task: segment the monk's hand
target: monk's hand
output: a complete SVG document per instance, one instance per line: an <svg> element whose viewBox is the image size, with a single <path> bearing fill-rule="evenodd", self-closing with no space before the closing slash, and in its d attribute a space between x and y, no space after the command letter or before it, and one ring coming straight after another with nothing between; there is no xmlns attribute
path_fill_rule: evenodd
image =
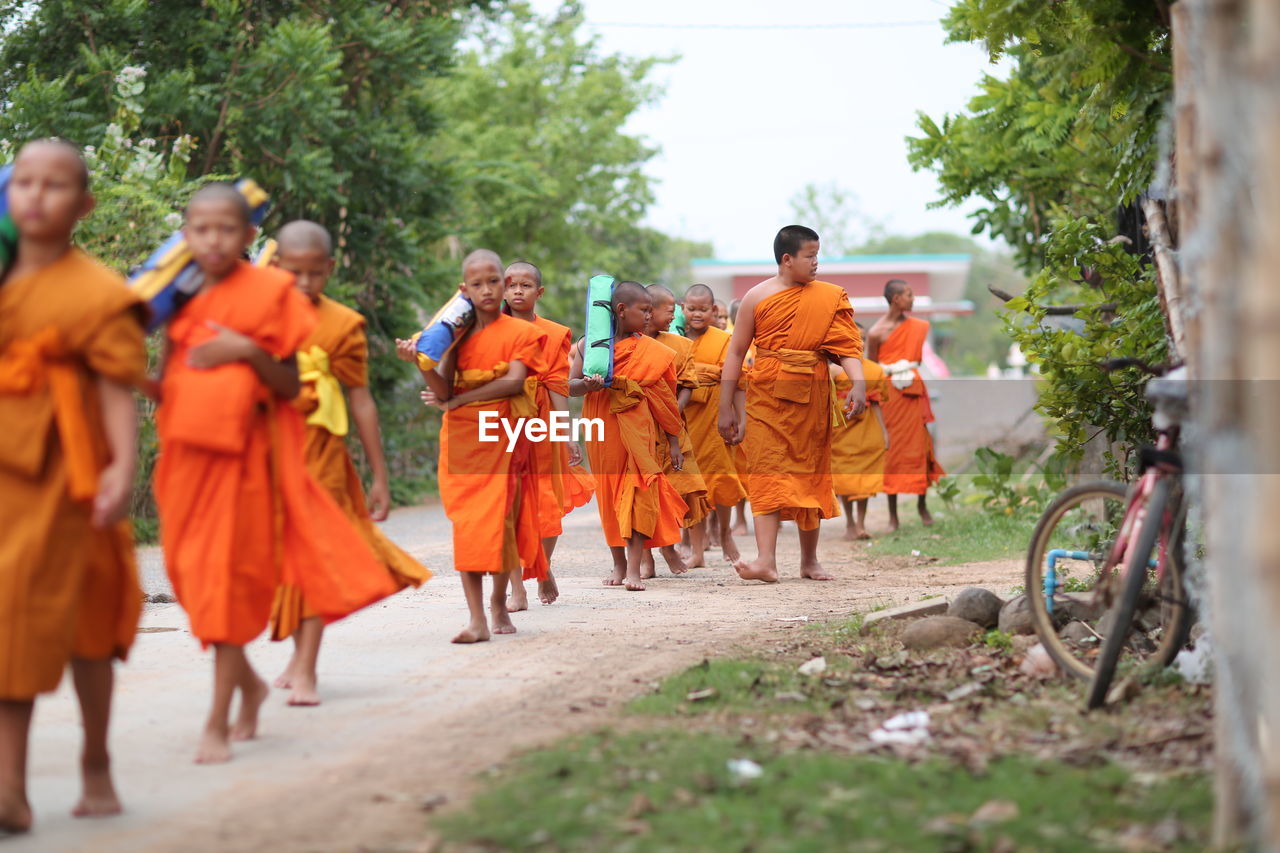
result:
<svg viewBox="0 0 1280 853"><path fill-rule="evenodd" d="M731 407L727 408L721 407L717 428L720 435L727 444L733 445L741 441L738 435L739 425L736 410Z"/></svg>
<svg viewBox="0 0 1280 853"><path fill-rule="evenodd" d="M583 460L583 454L581 446L575 441L569 443L568 453L569 465L574 466L581 465Z"/></svg>
<svg viewBox="0 0 1280 853"><path fill-rule="evenodd" d="M388 517L390 506L390 499L389 486L385 477L375 477L372 483L367 496L369 515L372 520L378 522L383 521Z"/></svg>
<svg viewBox="0 0 1280 853"><path fill-rule="evenodd" d="M429 406L434 406L444 411L448 410L447 402L441 401L432 390L428 389L420 392L420 397L424 403Z"/></svg>
<svg viewBox="0 0 1280 853"><path fill-rule="evenodd" d="M865 381L854 381L847 401L845 405L845 413L847 417L855 418L861 415L865 412L867 407L866 398L866 388Z"/></svg>
<svg viewBox="0 0 1280 853"><path fill-rule="evenodd" d="M395 342L397 358L402 361L412 363L416 363L416 344L412 339L408 340L396 339Z"/></svg>
<svg viewBox="0 0 1280 853"><path fill-rule="evenodd" d="M205 324L216 332L215 337L191 348L187 358L189 366L202 370L212 369L225 364L247 360L252 357L257 346L252 339L231 329L210 321Z"/></svg>
<svg viewBox="0 0 1280 853"><path fill-rule="evenodd" d="M132 466L124 463L111 463L99 474L97 494L94 499L91 520L95 528L105 528L120 521L126 516L133 485L133 473Z"/></svg>
<svg viewBox="0 0 1280 853"><path fill-rule="evenodd" d="M584 393L589 393L601 390L605 388L605 384L604 377L598 374L589 374L584 376L582 380L583 384Z"/></svg>
<svg viewBox="0 0 1280 853"><path fill-rule="evenodd" d="M673 470L678 471L682 470L684 465L684 456L679 444L678 436L669 436L668 437L670 452L670 457Z"/></svg>

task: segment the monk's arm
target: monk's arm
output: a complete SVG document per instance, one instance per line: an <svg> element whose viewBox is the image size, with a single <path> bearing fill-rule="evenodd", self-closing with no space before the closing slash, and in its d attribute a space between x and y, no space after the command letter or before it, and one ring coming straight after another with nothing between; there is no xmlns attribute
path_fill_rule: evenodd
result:
<svg viewBox="0 0 1280 853"><path fill-rule="evenodd" d="M688 403L691 401L692 389L687 387L680 387L677 396L677 402L678 410L683 413Z"/></svg>
<svg viewBox="0 0 1280 853"><path fill-rule="evenodd" d="M878 361L878 351L882 341L881 333L877 329L873 328L868 333L865 340L864 353L865 357L873 361Z"/></svg>
<svg viewBox="0 0 1280 853"><path fill-rule="evenodd" d="M457 346L449 350L441 361L434 369L424 370L419 365L419 370L428 389L423 395L424 401L431 405L442 405L450 398L452 391L452 379L454 374Z"/></svg>
<svg viewBox="0 0 1280 853"><path fill-rule="evenodd" d="M372 481L368 496L370 517L377 521L384 520L389 512L390 502L388 472L380 436L380 426L376 406L369 388L362 386L349 389L350 408L372 475Z"/></svg>
<svg viewBox="0 0 1280 853"><path fill-rule="evenodd" d="M741 443L745 422L745 395L738 387L744 361L754 336L754 307L758 299L751 291L744 298L739 310L739 322L735 324L722 370L721 379L720 409L718 421L718 430L725 441L731 444Z"/></svg>
<svg viewBox="0 0 1280 853"><path fill-rule="evenodd" d="M474 401L499 399L518 395L523 389L525 379L528 375L528 367L518 360L510 362L507 373L476 388L464 392L449 399L449 409Z"/></svg>
<svg viewBox="0 0 1280 853"><path fill-rule="evenodd" d="M205 370L238 361L243 361L253 368L263 383L275 394L286 399L294 399L302 389L295 357L291 354L285 359L277 359L254 342L252 338L219 324L210 322L208 326L217 333L212 339L191 348L188 354L188 363L196 369Z"/></svg>
<svg viewBox="0 0 1280 853"><path fill-rule="evenodd" d="M92 523L101 529L125 517L132 492L136 464L137 412L132 388L101 376L96 379L96 392L99 400L111 462L99 474L98 489L93 506Z"/></svg>
<svg viewBox="0 0 1280 853"><path fill-rule="evenodd" d="M580 344L574 346L571 355L569 389L570 396L579 397L600 389L604 387L603 379L596 375L583 378L583 358Z"/></svg>
<svg viewBox="0 0 1280 853"><path fill-rule="evenodd" d="M862 414L866 407L866 383L860 358L849 356L845 356L840 359L841 366L853 385L845 407L845 412L852 417Z"/></svg>

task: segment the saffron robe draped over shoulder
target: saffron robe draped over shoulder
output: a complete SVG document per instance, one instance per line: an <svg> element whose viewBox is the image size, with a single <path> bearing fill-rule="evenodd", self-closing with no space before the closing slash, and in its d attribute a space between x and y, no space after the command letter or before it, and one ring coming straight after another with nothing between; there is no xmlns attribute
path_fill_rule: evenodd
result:
<svg viewBox="0 0 1280 853"><path fill-rule="evenodd" d="M242 262L230 275L196 295L171 322L167 331L169 350L157 416L161 453L154 479L166 567L178 599L187 612L193 634L203 643L246 644L261 633L271 617L278 587L297 586L311 612L331 622L395 592L396 586L329 493L307 471L304 458L305 429L301 413L270 392L250 366L242 361L200 371L188 364L190 349L216 336L212 323L246 334L272 357L292 357L316 325L316 312L294 286L291 274Z"/></svg>
<svg viewBox="0 0 1280 853"><path fill-rule="evenodd" d="M882 492L884 487L884 459L886 451L882 430L871 404L881 404L885 395L885 373L878 363L864 357L862 363L867 390L867 409L860 415L832 428L831 466L833 487L837 495L852 500L869 498ZM852 389L852 384L842 370L834 378L838 398L842 407Z"/></svg>
<svg viewBox="0 0 1280 853"><path fill-rule="evenodd" d="M917 369L912 369L912 381L907 388L899 388L888 382L882 409L890 439L890 445L885 462L884 491L888 494L925 494L929 485L937 482L945 473L934 456L933 441L927 427L934 419L925 384ZM908 316L881 345L877 357L882 366L904 360L918 364L923 356L923 349L930 327L929 322Z"/></svg>
<svg viewBox="0 0 1280 853"><path fill-rule="evenodd" d="M709 502L719 506L734 506L746 497L746 491L738 476L733 452L720 435L718 429L721 375L731 335L727 331L711 326L694 342L693 351L694 391L684 411L684 417L707 489Z"/></svg>
<svg viewBox="0 0 1280 853"><path fill-rule="evenodd" d="M91 527L91 506L100 472L111 461L95 382L99 376L129 386L143 382L146 368L141 306L117 274L74 248L42 270L0 284L0 515L4 520L0 541L0 700L26 700L55 689L70 658L100 659L126 655L135 635L141 604L129 521L101 530Z"/></svg>
<svg viewBox="0 0 1280 853"><path fill-rule="evenodd" d="M679 445L684 458L682 468L678 471L674 469L665 435L659 437L658 453L663 460L664 472L672 485L685 501L688 507L683 523L685 527L690 527L702 521L711 511L707 485L701 471L695 447L682 413L682 426L679 435ZM673 350L676 355L674 366L678 391L686 388L692 390L696 387L697 379L693 356L693 342L682 336L667 332L659 332L655 340Z"/></svg>
<svg viewBox="0 0 1280 853"><path fill-rule="evenodd" d="M548 441L534 443L541 537L559 536L562 532L562 518L570 511L589 502L594 486L589 474L572 468L569 463L569 450L566 442ZM552 392L568 398L569 355L572 344L572 330L566 326L535 315L533 325L545 334L542 354L543 372L539 375L536 396L539 417L550 424Z"/></svg>
<svg viewBox="0 0 1280 853"><path fill-rule="evenodd" d="M754 516L779 512L782 520L794 520L802 530L816 529L822 519L836 515L830 473L831 428L834 402L828 360L862 356L862 342L846 292L840 286L818 281L780 291L757 303L754 314L756 355L746 395L747 426L744 438L748 493Z"/></svg>
<svg viewBox="0 0 1280 853"><path fill-rule="evenodd" d="M546 576L547 560L543 550L533 444L521 434L510 452L502 421L514 429L517 419L537 416L536 378L543 373L543 332L530 323L501 313L488 327L474 331L458 345L453 386L454 395L479 387L505 375L514 361L524 364L528 372L523 391L514 396L465 404L446 412L442 424L438 479L442 501L453 526L454 567L458 571L496 573L523 567L523 577L542 579ZM487 434L499 436L497 441L481 441L482 417L486 412Z"/></svg>
<svg viewBox="0 0 1280 853"><path fill-rule="evenodd" d="M323 295L316 304L317 326L299 348L300 361L307 363L301 371L302 391L293 403L306 419L304 454L308 472L329 493L387 571L398 589L417 587L430 578L432 574L415 559L391 542L371 519L365 500L364 488L347 447L346 437L348 421L342 388L362 388L368 386L368 347L364 318L359 313ZM297 586L280 589L272 635L278 638L291 635L302 619L315 615L306 605Z"/></svg>
<svg viewBox="0 0 1280 853"><path fill-rule="evenodd" d="M687 506L663 472L663 461L657 453L658 441L667 441L666 435L678 435L682 424L676 398L675 352L647 336L633 335L615 342L613 386L586 394L582 416L600 419L604 425L603 440L587 443L587 453L597 485L597 505L608 546L624 546L628 539L643 535L646 548L678 543Z"/></svg>

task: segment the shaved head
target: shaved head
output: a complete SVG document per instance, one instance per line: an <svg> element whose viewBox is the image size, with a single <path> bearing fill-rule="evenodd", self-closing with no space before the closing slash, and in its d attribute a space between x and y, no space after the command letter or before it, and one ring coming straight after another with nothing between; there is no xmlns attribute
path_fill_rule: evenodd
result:
<svg viewBox="0 0 1280 853"><path fill-rule="evenodd" d="M633 281L620 281L614 287L611 298L611 306L615 311L621 304L633 304L637 302L650 302L651 298L647 289L642 285Z"/></svg>
<svg viewBox="0 0 1280 853"><path fill-rule="evenodd" d="M462 262L462 268L463 270L472 265L478 263L492 263L500 272L504 268L500 257L496 252L486 249L476 249L467 255Z"/></svg>
<svg viewBox="0 0 1280 853"><path fill-rule="evenodd" d="M543 285L540 269L533 263L521 260L517 260L509 265L504 272L508 275L516 271L522 271L530 273L539 287Z"/></svg>
<svg viewBox="0 0 1280 853"><path fill-rule="evenodd" d="M201 204L215 204L219 203L232 205L243 220L246 225L250 224L251 216L251 209L247 200L232 184L224 182L211 182L198 189L191 197L187 204L185 212L188 216L195 207Z"/></svg>
<svg viewBox="0 0 1280 853"><path fill-rule="evenodd" d="M704 284L698 283L689 287L685 294L685 299L687 300L692 297L697 298L706 298L714 302L714 293L710 287Z"/></svg>
<svg viewBox="0 0 1280 853"><path fill-rule="evenodd" d="M652 299L655 304L664 304L668 301L674 303L676 300L675 293L665 286L660 284L652 284L646 288Z"/></svg>
<svg viewBox="0 0 1280 853"><path fill-rule="evenodd" d="M80 148L67 140L57 137L48 137L29 142L22 146L17 155L15 162L22 159L25 155L43 153L64 159L67 164L75 173L80 182L83 189L88 190L90 181L90 176L88 167L84 159Z"/></svg>
<svg viewBox="0 0 1280 853"><path fill-rule="evenodd" d="M736 323L737 316L742 303L741 298L736 298L730 303L729 312L730 319Z"/></svg>
<svg viewBox="0 0 1280 853"><path fill-rule="evenodd" d="M288 223L281 228L276 237L281 252L294 251L317 251L327 255L332 254L332 240L327 229L317 223L307 220L296 220Z"/></svg>
<svg viewBox="0 0 1280 853"><path fill-rule="evenodd" d="M893 299L904 291L908 289L908 285L905 281L898 279L894 279L887 282L884 289L884 297L888 303L892 303Z"/></svg>
<svg viewBox="0 0 1280 853"><path fill-rule="evenodd" d="M723 300L716 299L714 302L715 307L724 311L727 312L727 307Z"/></svg>

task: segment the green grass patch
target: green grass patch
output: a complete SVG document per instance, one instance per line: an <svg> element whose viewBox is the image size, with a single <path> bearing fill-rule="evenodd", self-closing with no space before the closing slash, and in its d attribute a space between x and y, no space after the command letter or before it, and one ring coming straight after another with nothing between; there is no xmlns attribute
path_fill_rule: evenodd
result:
<svg viewBox="0 0 1280 853"><path fill-rule="evenodd" d="M663 681L656 691L633 700L627 706L628 712L645 715L669 715L699 713L723 710L748 710L756 712L812 711L828 707L842 695L840 673L849 671L849 662L827 656L827 672L820 678L801 675L795 665L748 659L744 660L727 659L707 660Z"/></svg>
<svg viewBox="0 0 1280 853"><path fill-rule="evenodd" d="M912 551L919 551L921 556L936 558L941 564L949 565L1024 556L1026 552L1036 519L1023 514L1006 515L1002 512L987 512L975 507L960 507L938 514L932 527L924 527L913 515L911 506L899 508L905 523L897 532L879 536L864 550L867 555L912 556Z"/></svg>
<svg viewBox="0 0 1280 853"><path fill-rule="evenodd" d="M447 849L594 851L729 851L932 850L1027 849L1065 851L1116 847L1122 835L1175 818L1178 837L1162 849L1204 850L1212 807L1210 785L1204 777L1138 780L1116 765L1084 768L1023 758L1000 758L978 776L944 759L912 763L890 758L836 756L817 751L781 752L758 742L745 742L720 735L663 730L623 735L604 733L571 739L521 757L464 811L435 821ZM747 780L729 770L728 761L755 760L763 770L759 779ZM973 820L980 807L1002 800L995 822Z"/></svg>

